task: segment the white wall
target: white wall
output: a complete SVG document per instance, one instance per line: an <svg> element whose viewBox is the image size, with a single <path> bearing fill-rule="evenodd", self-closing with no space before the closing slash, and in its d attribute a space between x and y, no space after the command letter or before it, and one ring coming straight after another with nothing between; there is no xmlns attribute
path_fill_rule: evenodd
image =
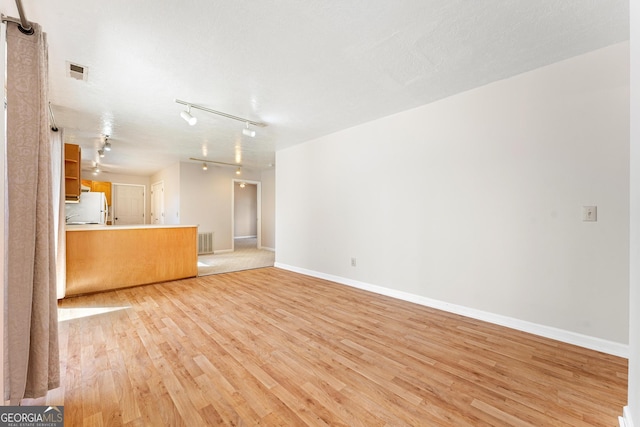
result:
<svg viewBox="0 0 640 427"><path fill-rule="evenodd" d="M263 248L275 250L275 219L276 209L275 200L276 194L275 169L271 168L262 172L261 177L261 185L262 195L261 199L262 205L261 212L262 216L261 220L262 228L262 233L261 244Z"/></svg>
<svg viewBox="0 0 640 427"><path fill-rule="evenodd" d="M260 181L264 174L244 168L241 176L235 175L235 169L227 167L210 164L207 171L203 171L201 163L183 162L172 165L151 176L148 182L153 183L160 181L164 182L165 224L194 224L199 226L199 232L214 232L214 251L221 251L231 250L233 246L232 213L232 191L234 179L245 179L249 181ZM275 203L265 205L263 196L262 213L264 217L274 219ZM266 172L267 181L262 187L273 196L275 192L274 187L275 183L274 179L268 180L270 173ZM273 222L263 222L263 237L265 233L273 235Z"/></svg>
<svg viewBox="0 0 640 427"><path fill-rule="evenodd" d="M628 44L623 43L575 58L277 152L276 265L330 275L618 343L628 343L628 295L629 83ZM581 206L598 205L598 223L581 222ZM357 267L350 267L351 256L357 258Z"/></svg>
<svg viewBox="0 0 640 427"><path fill-rule="evenodd" d="M181 224L180 219L180 163L176 163L151 176L150 181L151 184L161 181L163 181L164 189L164 199L165 219L164 223L168 225L174 225ZM149 200L149 205L151 204Z"/></svg>
<svg viewBox="0 0 640 427"><path fill-rule="evenodd" d="M628 406L625 410L625 416L628 427L640 425L640 123L637 118L640 117L640 3L636 1L630 1L631 55L631 117L635 118L631 123L630 129L631 139L631 152L630 156L631 172L631 183L630 196L631 200L630 263L630 293L629 297L630 317L629 349Z"/></svg>
<svg viewBox="0 0 640 427"><path fill-rule="evenodd" d="M232 208L232 192L234 179L245 179L251 181L259 181L260 174L244 168L239 177L232 168L210 164L207 171L202 171L202 163L190 163L182 162L180 166L180 198L181 224L195 224L199 226L199 232L214 232L214 251L229 250L233 249Z"/></svg>

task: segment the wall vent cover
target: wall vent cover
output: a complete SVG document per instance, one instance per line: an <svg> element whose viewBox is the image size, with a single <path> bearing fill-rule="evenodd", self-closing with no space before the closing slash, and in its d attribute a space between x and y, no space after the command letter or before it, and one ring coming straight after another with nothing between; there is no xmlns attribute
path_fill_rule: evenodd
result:
<svg viewBox="0 0 640 427"><path fill-rule="evenodd" d="M88 67L67 61L66 66L67 77L75 78L76 80L87 81L88 71Z"/></svg>
<svg viewBox="0 0 640 427"><path fill-rule="evenodd" d="M213 232L209 232L205 233L198 233L198 255L205 254L209 254L214 252L213 247Z"/></svg>

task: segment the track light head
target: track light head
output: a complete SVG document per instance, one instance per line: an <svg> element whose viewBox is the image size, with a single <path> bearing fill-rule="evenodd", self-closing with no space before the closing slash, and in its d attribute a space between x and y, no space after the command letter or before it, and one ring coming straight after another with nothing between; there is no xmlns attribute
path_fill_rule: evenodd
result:
<svg viewBox="0 0 640 427"><path fill-rule="evenodd" d="M107 140L104 145L104 148L102 148L106 151L111 151L111 143Z"/></svg>
<svg viewBox="0 0 640 427"><path fill-rule="evenodd" d="M203 162L202 170L206 171L208 168L207 164Z"/></svg>
<svg viewBox="0 0 640 427"><path fill-rule="evenodd" d="M238 167L235 173L237 174L235 175L240 175L241 173L241 169L242 168Z"/></svg>
<svg viewBox="0 0 640 427"><path fill-rule="evenodd" d="M187 111L181 111L180 115L188 124L192 126L196 124L197 122L197 118L191 115L190 112L191 106L189 105Z"/></svg>
<svg viewBox="0 0 640 427"><path fill-rule="evenodd" d="M97 151L100 158L103 158L105 156L104 149L100 149Z"/></svg>
<svg viewBox="0 0 640 427"><path fill-rule="evenodd" d="M250 123L246 122L246 126L242 131L243 134L250 137L255 137L256 133L255 131L249 128L249 124Z"/></svg>

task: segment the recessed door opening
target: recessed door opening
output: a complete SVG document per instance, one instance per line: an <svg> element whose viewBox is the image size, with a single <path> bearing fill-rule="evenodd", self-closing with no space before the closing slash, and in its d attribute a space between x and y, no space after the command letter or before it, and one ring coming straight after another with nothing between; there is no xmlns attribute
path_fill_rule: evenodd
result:
<svg viewBox="0 0 640 427"><path fill-rule="evenodd" d="M199 275L217 274L221 273L273 266L275 261L275 253L271 250L262 249L261 228L261 183L256 181L250 181L233 179L232 184L231 225L232 251L198 256L198 269Z"/></svg>

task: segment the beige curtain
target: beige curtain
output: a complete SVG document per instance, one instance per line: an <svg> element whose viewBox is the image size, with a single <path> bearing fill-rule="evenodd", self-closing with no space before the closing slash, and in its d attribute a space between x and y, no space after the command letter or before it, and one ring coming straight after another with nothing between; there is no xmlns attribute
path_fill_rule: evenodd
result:
<svg viewBox="0 0 640 427"><path fill-rule="evenodd" d="M51 164L53 200L53 215L56 264L57 299L61 299L65 297L66 279L66 245L65 222L65 198L64 155L64 138L63 129L56 131L51 131Z"/></svg>
<svg viewBox="0 0 640 427"><path fill-rule="evenodd" d="M16 405L22 398L36 398L46 395L47 391L59 386L59 360L57 318L56 277L51 169L50 132L48 124L47 95L47 51L46 38L39 25L34 24L35 33L31 35L22 34L15 23L7 23L6 80L7 105L6 112L7 135L6 162L6 241L5 356L5 399Z"/></svg>

